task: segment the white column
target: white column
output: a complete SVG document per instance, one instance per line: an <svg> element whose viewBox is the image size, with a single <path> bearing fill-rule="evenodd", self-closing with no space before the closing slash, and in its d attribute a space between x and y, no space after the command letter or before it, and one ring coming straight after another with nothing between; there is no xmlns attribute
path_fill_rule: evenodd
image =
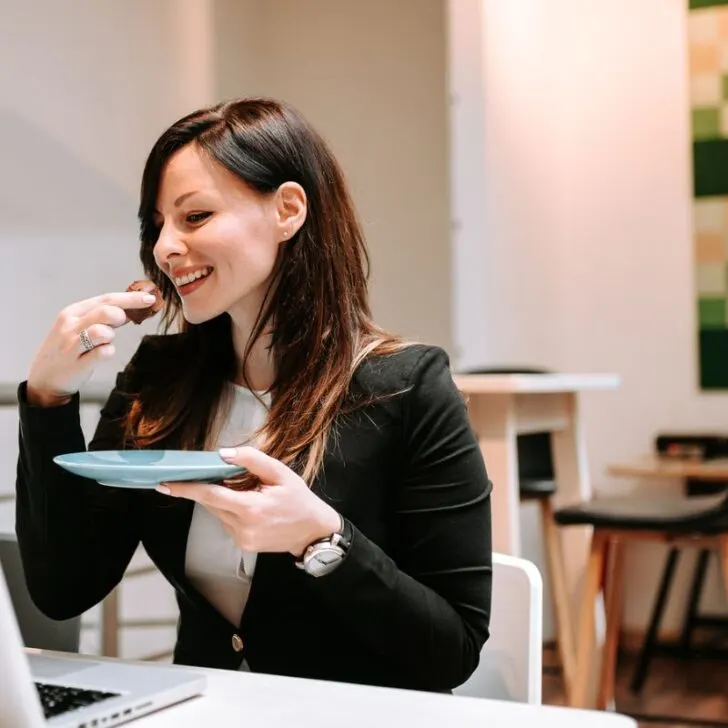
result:
<svg viewBox="0 0 728 728"><path fill-rule="evenodd" d="M563 266L560 253L564 235L566 198L559 161L563 140L563 126L560 114L561 62L554 46L553 22L546 3L523 0L450 0L448 4L449 80L451 95L451 154L452 206L455 230L453 237L454 328L460 366L521 364L557 366L562 347L560 322L563 296L557 272Z"/></svg>

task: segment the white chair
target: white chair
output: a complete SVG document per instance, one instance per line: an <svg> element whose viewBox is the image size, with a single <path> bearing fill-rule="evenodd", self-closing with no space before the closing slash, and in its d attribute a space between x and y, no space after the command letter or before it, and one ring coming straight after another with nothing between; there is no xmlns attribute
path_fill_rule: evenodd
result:
<svg viewBox="0 0 728 728"><path fill-rule="evenodd" d="M542 622L543 584L541 575L535 564L521 558L495 553L493 557L493 590L490 626L490 636L481 653L480 664L469 680L453 691L455 695L508 700L540 705L542 692Z"/></svg>

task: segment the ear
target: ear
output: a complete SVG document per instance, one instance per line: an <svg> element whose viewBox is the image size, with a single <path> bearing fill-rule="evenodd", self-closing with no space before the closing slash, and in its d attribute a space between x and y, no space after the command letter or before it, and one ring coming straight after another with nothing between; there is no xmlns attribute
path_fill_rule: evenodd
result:
<svg viewBox="0 0 728 728"><path fill-rule="evenodd" d="M292 182L285 182L276 190L276 201L277 223L281 241L289 240L294 237L305 221L307 213L307 198L305 192L299 183Z"/></svg>

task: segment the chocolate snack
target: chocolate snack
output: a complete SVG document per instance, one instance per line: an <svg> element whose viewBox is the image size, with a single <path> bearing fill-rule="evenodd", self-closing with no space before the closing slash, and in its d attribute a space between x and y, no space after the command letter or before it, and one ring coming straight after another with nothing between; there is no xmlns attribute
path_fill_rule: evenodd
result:
<svg viewBox="0 0 728 728"><path fill-rule="evenodd" d="M138 326L145 320L157 314L163 308L163 301L161 293L157 287L152 281L146 280L138 280L131 283L126 290L129 291L136 291L152 293L156 299L155 303L146 308L140 309L125 309L126 316Z"/></svg>

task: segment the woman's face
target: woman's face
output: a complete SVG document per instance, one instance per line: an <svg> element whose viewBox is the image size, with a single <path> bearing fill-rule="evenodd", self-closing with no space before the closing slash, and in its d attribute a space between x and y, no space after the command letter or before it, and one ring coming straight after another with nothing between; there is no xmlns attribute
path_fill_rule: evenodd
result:
<svg viewBox="0 0 728 728"><path fill-rule="evenodd" d="M254 320L270 283L280 244L292 235L290 222L282 213L279 193L261 194L251 188L235 175L202 153L195 144L187 144L170 158L161 176L156 213L160 234L153 250L156 263L175 285L180 297L184 316L190 323L200 323L227 312L236 319Z"/></svg>

